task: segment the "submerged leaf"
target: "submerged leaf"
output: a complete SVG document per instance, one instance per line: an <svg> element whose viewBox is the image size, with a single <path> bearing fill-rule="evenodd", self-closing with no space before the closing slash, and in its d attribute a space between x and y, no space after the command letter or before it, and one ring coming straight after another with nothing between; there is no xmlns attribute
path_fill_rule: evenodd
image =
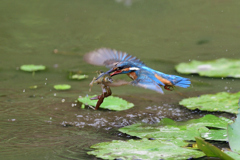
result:
<svg viewBox="0 0 240 160"><path fill-rule="evenodd" d="M81 80L84 79L88 78L88 75L86 75L74 74L75 75L71 75L70 78L71 79Z"/></svg>
<svg viewBox="0 0 240 160"><path fill-rule="evenodd" d="M198 119L194 119L186 122L176 122L170 119L166 118L162 119L158 124L148 125L150 124L141 123L135 124L121 128L118 130L124 133L128 134L132 136L136 136L142 138L151 138L170 139L181 138L184 140L194 140L196 136L200 136L201 133L205 133L208 132L208 128L205 127L210 127L226 129L227 125L227 124L232 121L228 119L223 117L220 118L213 115L207 115L203 117Z"/></svg>
<svg viewBox="0 0 240 160"><path fill-rule="evenodd" d="M32 86L29 86L30 89L37 89L39 87L36 85Z"/></svg>
<svg viewBox="0 0 240 160"><path fill-rule="evenodd" d="M179 146L175 144L182 143L183 145L183 142L177 142L179 141L183 141L177 139L172 141L156 140L151 140L144 139L140 140L132 140L126 141L114 140L111 142L105 142L94 145L90 147L96 149L93 151L88 152L88 154L93 155L95 155L100 158L105 159L123 159L127 160L136 159L149 159L147 160L156 159L165 159L163 160L181 159L196 158L201 157L205 155L204 153L196 150L179 147Z"/></svg>
<svg viewBox="0 0 240 160"><path fill-rule="evenodd" d="M71 88L71 86L67 84L57 84L59 85L54 85L54 89L59 90L67 90Z"/></svg>
<svg viewBox="0 0 240 160"><path fill-rule="evenodd" d="M219 59L211 61L198 61L194 60L189 63L181 63L179 64L175 67L178 72L186 74L197 73L201 76L216 77L231 77L240 78L240 58L239 60L233 59L229 59L221 58L223 59Z"/></svg>
<svg viewBox="0 0 240 160"><path fill-rule="evenodd" d="M103 102L100 106L100 108L114 110L118 111L125 110L132 108L134 105L133 103L127 102L128 101L122 99L122 98L110 96L106 98L105 98ZM97 100L91 100L90 98L97 96L95 95L91 96L89 96L78 98L78 101L86 105L96 106Z"/></svg>
<svg viewBox="0 0 240 160"><path fill-rule="evenodd" d="M233 158L223 152L218 148L211 144L203 140L202 138L196 137L196 141L199 149L200 149L209 157L218 157L225 160L234 160Z"/></svg>
<svg viewBox="0 0 240 160"><path fill-rule="evenodd" d="M238 113L237 117L233 123L228 125L227 131L228 133L228 137L229 143L231 150L240 154L240 108L238 109ZM239 107L240 105L240 100L239 102Z"/></svg>
<svg viewBox="0 0 240 160"><path fill-rule="evenodd" d="M213 94L209 94L203 95L199 97L186 98L179 102L179 104L184 106L192 110L197 109L201 110L214 111L219 111L232 113L236 114L237 113L238 105L238 100L240 96L240 92L232 94L231 93L223 92L219 92L221 93Z"/></svg>
<svg viewBox="0 0 240 160"><path fill-rule="evenodd" d="M41 65L35 65L31 64L29 65L22 65L20 68L21 70L31 72L42 70L45 70L47 68L45 66Z"/></svg>

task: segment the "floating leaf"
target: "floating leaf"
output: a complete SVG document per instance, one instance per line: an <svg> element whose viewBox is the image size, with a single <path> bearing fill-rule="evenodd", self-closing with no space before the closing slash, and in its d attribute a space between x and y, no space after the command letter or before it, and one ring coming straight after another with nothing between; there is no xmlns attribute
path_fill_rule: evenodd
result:
<svg viewBox="0 0 240 160"><path fill-rule="evenodd" d="M59 90L67 90L71 88L71 86L67 84L57 84L59 85L54 85L54 89Z"/></svg>
<svg viewBox="0 0 240 160"><path fill-rule="evenodd" d="M170 139L181 138L185 140L194 140L196 136L200 136L201 133L205 133L209 131L208 130L205 126L210 127L226 129L227 125L227 124L232 121L226 118L222 117L220 117L220 118L210 114L198 119L194 119L186 122L176 122L170 119L166 118L162 119L158 124L148 125L150 124L141 123L135 124L121 128L118 130L124 133L128 134L132 136L136 136L142 138L151 138Z"/></svg>
<svg viewBox="0 0 240 160"><path fill-rule="evenodd" d="M214 111L219 111L232 113L236 114L237 113L238 105L238 100L240 96L240 92L233 94L225 92L219 92L221 93L213 94L209 94L203 95L199 97L186 98L179 102L179 104L184 106L192 110L197 109L201 110Z"/></svg>
<svg viewBox="0 0 240 160"><path fill-rule="evenodd" d="M239 60L233 59L229 59L221 58L223 59L219 59L211 61L198 61L194 60L189 63L181 63L179 64L175 67L178 72L186 74L197 73L201 76L216 77L231 77L240 78L240 58Z"/></svg>
<svg viewBox="0 0 240 160"><path fill-rule="evenodd" d="M31 72L43 70L47 69L46 68L46 67L42 65L35 65L31 64L29 65L22 65L20 68L21 70Z"/></svg>
<svg viewBox="0 0 240 160"><path fill-rule="evenodd" d="M88 154L93 155L95 155L100 158L105 159L126 159L124 160L130 159L128 160L137 159L149 159L147 160L156 159L162 159L166 160L179 159L198 158L203 156L206 155L202 152L196 150L179 147L179 146L174 143L180 143L178 142L170 141L158 140L151 140L144 139L140 140L132 140L126 141L114 140L111 142L105 142L94 145L90 147L96 149L93 151L88 152ZM180 140L176 140L174 141L178 141Z"/></svg>
<svg viewBox="0 0 240 160"><path fill-rule="evenodd" d="M222 159L229 160L234 160L233 158L223 152L218 148L211 144L203 140L202 138L196 137L196 141L199 149L200 149L209 157L218 157Z"/></svg>
<svg viewBox="0 0 240 160"><path fill-rule="evenodd" d="M86 75L74 74L75 75L71 75L70 78L71 79L81 80L84 79L88 78L88 75Z"/></svg>
<svg viewBox="0 0 240 160"><path fill-rule="evenodd" d="M227 125L228 123L232 123L233 121L230 119L223 117L217 117L211 114L208 114L201 118L197 119L193 119L186 122L177 122L180 124L185 124L190 126L188 127L194 126L192 125L200 126L204 126L208 127L215 128L227 129Z"/></svg>
<svg viewBox="0 0 240 160"><path fill-rule="evenodd" d="M236 152L240 154L240 109L238 109L238 113L237 117L233 123L228 125L227 129L228 135L229 144L232 151ZM240 100L239 102L239 107L240 105Z"/></svg>
<svg viewBox="0 0 240 160"><path fill-rule="evenodd" d="M132 108L135 105L132 103L130 103L125 100L122 99L122 98L110 96L106 98L105 98L103 102L100 106L100 108L114 110L118 111L125 110ZM97 100L91 100L90 98L97 96L95 94L94 96L90 96L78 98L78 101L86 105L96 106Z"/></svg>
<svg viewBox="0 0 240 160"><path fill-rule="evenodd" d="M203 133L201 133L201 137L207 140L223 141L228 141L227 134L227 130L223 129L224 130L215 130L211 129L207 132Z"/></svg>

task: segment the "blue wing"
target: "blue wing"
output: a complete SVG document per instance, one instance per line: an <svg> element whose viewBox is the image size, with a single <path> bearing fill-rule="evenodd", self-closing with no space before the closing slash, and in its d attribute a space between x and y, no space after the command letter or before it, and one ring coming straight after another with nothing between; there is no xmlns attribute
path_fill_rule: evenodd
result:
<svg viewBox="0 0 240 160"><path fill-rule="evenodd" d="M144 65L144 63L142 62L137 58L127 54L127 53L110 49L106 48L102 48L98 49L89 53L88 53L84 56L84 60L88 63L95 65L99 65L100 66L104 65L110 68L112 68L116 63L117 62L121 62L126 61L133 62L137 63L141 65Z"/></svg>
<svg viewBox="0 0 240 160"><path fill-rule="evenodd" d="M135 80L130 83L134 86L142 87L146 89L150 89L162 94L164 93L161 87L160 86L160 85L164 86L164 84L162 82L158 81L155 80L154 77L153 77L146 73L145 72L144 70L139 71L141 72L136 80Z"/></svg>
<svg viewBox="0 0 240 160"><path fill-rule="evenodd" d="M164 93L162 89L156 82L149 78L145 79L137 79L131 82L132 85L135 86L141 87L147 89L153 90L157 92L162 94Z"/></svg>
<svg viewBox="0 0 240 160"><path fill-rule="evenodd" d="M147 67L144 67L139 70L141 71L136 71L137 77L138 78L131 82L132 85L142 87L148 89L150 89L163 94L163 91L161 87L159 86L166 86L164 85L171 86L179 86L185 88L189 87L191 83L189 79L178 76L172 75L168 75L158 71L156 71L152 69Z"/></svg>

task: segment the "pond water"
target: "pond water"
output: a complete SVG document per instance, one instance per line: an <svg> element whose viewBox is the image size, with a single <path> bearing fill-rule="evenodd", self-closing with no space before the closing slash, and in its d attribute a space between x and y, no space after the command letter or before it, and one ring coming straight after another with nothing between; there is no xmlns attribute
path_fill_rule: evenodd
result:
<svg viewBox="0 0 240 160"><path fill-rule="evenodd" d="M221 92L221 91L236 92L240 90L239 80L231 78L209 78L196 75L181 75L191 79L193 85L187 89L179 89L171 92L167 91L162 95L150 90L129 86L113 88L113 94L134 103L135 107L126 111L119 112L104 110L83 109L76 102L77 97L93 94L100 94L100 87L95 85L90 94L88 85L98 70L108 70L103 67L92 66L84 62L82 58L85 53L101 47L108 47L127 52L139 58L150 67L165 73L179 75L173 68L176 64L193 60L210 60L220 58L230 58L235 59L240 58L239 44L240 30L239 11L240 1L180 1L138 0L74 0L67 1L53 0L44 2L39 0L31 1L24 0L20 1L8 0L2 0L0 7L0 85L0 157L5 160L18 159L96 159L86 154L90 146L96 143L120 139L124 140L130 137L117 132L118 128L138 122L155 123L166 117L179 121L202 117L208 112L191 111L179 105L178 102L185 97L197 96L203 94ZM36 72L34 77L31 73L20 71L19 67L24 64L41 64L47 66L47 71ZM90 77L81 81L68 80L69 71L80 71ZM70 84L73 88L67 91L57 91L52 88L56 84ZM220 116L231 118L235 116L225 113L211 113ZM128 80L128 77L123 75L115 78ZM28 88L37 84L37 89Z"/></svg>

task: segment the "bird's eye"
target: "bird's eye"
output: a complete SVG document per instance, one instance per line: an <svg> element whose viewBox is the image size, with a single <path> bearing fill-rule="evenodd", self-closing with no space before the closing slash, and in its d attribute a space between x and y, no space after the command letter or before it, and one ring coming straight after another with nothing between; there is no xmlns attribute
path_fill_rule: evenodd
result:
<svg viewBox="0 0 240 160"><path fill-rule="evenodd" d="M117 70L121 70L125 67L117 67Z"/></svg>

